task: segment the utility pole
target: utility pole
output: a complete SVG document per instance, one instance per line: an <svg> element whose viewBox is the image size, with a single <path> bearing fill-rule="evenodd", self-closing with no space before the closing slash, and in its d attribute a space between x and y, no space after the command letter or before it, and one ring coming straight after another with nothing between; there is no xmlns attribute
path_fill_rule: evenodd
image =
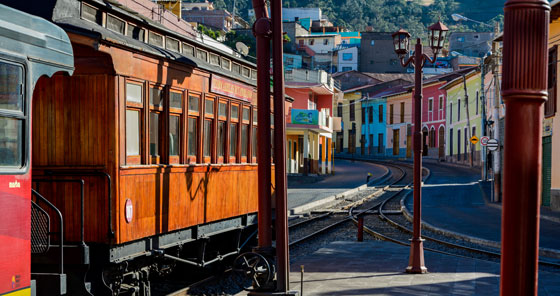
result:
<svg viewBox="0 0 560 296"><path fill-rule="evenodd" d="M501 58L498 48L498 43L494 41L493 48L493 64L492 62L494 81L494 105L493 112L494 126L493 124L494 133L493 137L501 143L500 134L500 79L499 66ZM494 198L493 202L499 202L501 193L501 154L502 149L498 149L493 152L493 162Z"/></svg>
<svg viewBox="0 0 560 296"><path fill-rule="evenodd" d="M467 121L468 134L469 134L467 141L469 141L470 145L470 167L473 167L473 148L474 144L470 143L470 138L472 137L472 133L470 121L469 110L468 95L467 88L466 77L463 73L464 94L465 95L464 102L465 107L466 111Z"/></svg>

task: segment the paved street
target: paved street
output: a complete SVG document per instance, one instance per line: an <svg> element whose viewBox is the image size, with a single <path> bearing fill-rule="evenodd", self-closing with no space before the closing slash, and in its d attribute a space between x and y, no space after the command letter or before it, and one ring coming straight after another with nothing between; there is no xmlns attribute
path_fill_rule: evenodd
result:
<svg viewBox="0 0 560 296"><path fill-rule="evenodd" d="M358 187L366 183L367 173L372 173L372 179L382 176L386 171L384 167L371 163L357 161L353 162L349 160L335 159L335 175L322 178L317 182L308 182L312 178L306 177L290 177L288 184L288 208L290 209L299 206Z"/></svg>
<svg viewBox="0 0 560 296"><path fill-rule="evenodd" d="M426 167L430 169L432 175L423 188L422 193L422 220L437 227L489 240L501 241L501 209L494 207L486 206L479 183L480 175L478 171L464 168L424 163ZM540 224L540 246L560 250L560 223L553 222L542 218ZM406 204L408 209L412 212L413 199L409 197Z"/></svg>

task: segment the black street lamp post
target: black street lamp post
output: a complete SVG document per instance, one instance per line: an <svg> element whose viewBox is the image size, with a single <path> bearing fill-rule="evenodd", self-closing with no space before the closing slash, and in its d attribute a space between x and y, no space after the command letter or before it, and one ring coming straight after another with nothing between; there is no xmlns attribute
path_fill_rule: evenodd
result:
<svg viewBox="0 0 560 296"><path fill-rule="evenodd" d="M410 252L409 264L405 271L408 273L426 273L427 269L424 263L423 240L421 237L421 193L422 171L421 119L422 87L422 69L426 61L431 63L435 63L438 53L443 47L447 35L448 29L443 23L438 22L429 27L429 45L434 53L432 58L423 53L423 48L420 38L417 39L414 55L410 57L405 61L405 57L409 50L409 46L410 34L402 29L392 34L395 53L398 55L402 66L406 67L411 63L415 69L415 87L413 103L414 122L413 135L414 164L413 169L414 176L413 179L413 235Z"/></svg>

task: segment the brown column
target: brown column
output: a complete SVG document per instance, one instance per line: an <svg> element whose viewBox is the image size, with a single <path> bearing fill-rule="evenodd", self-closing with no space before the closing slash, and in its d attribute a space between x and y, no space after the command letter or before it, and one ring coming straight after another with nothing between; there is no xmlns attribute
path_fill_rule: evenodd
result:
<svg viewBox="0 0 560 296"><path fill-rule="evenodd" d="M506 105L503 182L502 245L500 295L537 295L539 221L539 212L541 193L542 122L543 118L542 103L547 99L547 74L548 52L547 45L550 7L547 0L510 0L505 5L505 15L502 95Z"/></svg>
<svg viewBox="0 0 560 296"><path fill-rule="evenodd" d="M271 193L271 158L270 103L270 47L271 25L270 21L264 0L253 0L253 5L257 19L253 26L253 31L257 40L257 94L258 116L258 129L257 136L259 144L257 150L258 172L258 235L260 248L268 248L272 246Z"/></svg>
<svg viewBox="0 0 560 296"><path fill-rule="evenodd" d="M417 38L417 43L415 47L414 65L415 69L415 84L413 104L414 112L413 143L414 156L413 157L413 236L411 243L409 262L406 272L411 273L426 273L427 269L424 263L423 240L421 237L421 196L422 169L422 147L421 112L422 96L422 78L423 50L421 40Z"/></svg>

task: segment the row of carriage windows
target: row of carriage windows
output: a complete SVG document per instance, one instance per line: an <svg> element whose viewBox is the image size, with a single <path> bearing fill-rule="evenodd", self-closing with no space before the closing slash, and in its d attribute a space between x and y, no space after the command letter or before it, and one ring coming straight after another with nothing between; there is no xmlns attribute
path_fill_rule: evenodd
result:
<svg viewBox="0 0 560 296"><path fill-rule="evenodd" d="M209 52L185 42L181 42L180 40L151 31L125 21L115 16L108 13L104 13L95 7L82 3L82 8L81 15L83 19L96 23L112 31L129 37L136 40L173 51L197 58L205 61L213 65L251 79L256 80L256 70L241 65L219 55ZM105 21L102 19L105 14Z"/></svg>
<svg viewBox="0 0 560 296"><path fill-rule="evenodd" d="M26 123L26 119L24 101L24 72L22 66L0 61L0 166L18 169L24 166L24 127Z"/></svg>
<svg viewBox="0 0 560 296"><path fill-rule="evenodd" d="M248 104L230 100L226 98L190 92L138 82L129 81L126 85L126 165L151 164L169 164L218 163L247 163L256 161L257 139L257 110ZM148 89L148 101L144 102L144 92L146 84ZM147 136L143 136L143 131L147 131ZM146 140L147 147L142 146Z"/></svg>

